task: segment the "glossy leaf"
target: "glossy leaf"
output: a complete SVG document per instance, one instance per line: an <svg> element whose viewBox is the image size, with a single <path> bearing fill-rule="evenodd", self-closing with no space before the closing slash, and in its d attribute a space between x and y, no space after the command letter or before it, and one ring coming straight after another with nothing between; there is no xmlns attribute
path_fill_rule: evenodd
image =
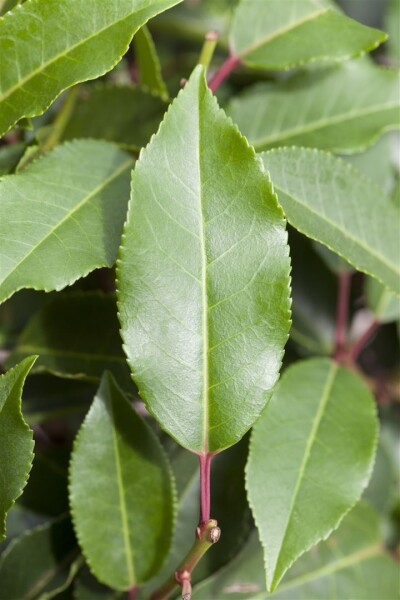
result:
<svg viewBox="0 0 400 600"><path fill-rule="evenodd" d="M377 440L378 424L374 399L359 377L328 359L311 359L289 367L277 387L269 404L253 429L247 472L247 485L249 500L264 549L267 590L273 591L293 562L313 545L326 538L360 497L371 475Z"/></svg>
<svg viewBox="0 0 400 600"><path fill-rule="evenodd" d="M69 0L67 8L57 0L34 0L5 15L0 22L0 54L2 58L2 79L0 87L0 134L5 132L22 117L31 117L41 114L62 91L76 83L96 78L113 68L127 50L133 35L148 19L178 3L181 0L120 0L114 3L100 3L95 0ZM17 43L18 52L14 49Z"/></svg>
<svg viewBox="0 0 400 600"><path fill-rule="evenodd" d="M226 600L234 598L238 600L264 600L268 598L283 600L330 600L335 597L344 600L353 600L361 597L365 600L393 600L396 596L398 588L398 566L381 545L379 517L366 503L361 503L347 515L337 532L333 533L327 541L321 543L298 561L288 573L283 582L275 592L270 594L265 591L265 584L262 578L262 550L255 532L237 558L221 571L199 585L194 589L193 600L209 600L213 598L220 600Z"/></svg>
<svg viewBox="0 0 400 600"><path fill-rule="evenodd" d="M54 289L59 290L99 267L112 265L115 259L125 215L128 195L128 174L133 165L133 158L108 143L91 140L82 140L60 146L16 175L5 176L0 182L0 253L2 257L0 265L0 302L22 288L31 288L49 291Z"/></svg>
<svg viewBox="0 0 400 600"><path fill-rule="evenodd" d="M159 96L164 100L168 100L169 94L162 76L160 63L158 57L154 43L148 28L144 25L136 34L134 38L134 43L136 64L139 74L140 85L151 92Z"/></svg>
<svg viewBox="0 0 400 600"><path fill-rule="evenodd" d="M152 134L156 131L166 109L166 104L161 99L135 87L99 83L85 90L77 102L75 110L62 135L62 139L69 140L76 138L91 138L111 141L137 149L147 144Z"/></svg>
<svg viewBox="0 0 400 600"><path fill-rule="evenodd" d="M380 323L387 323L400 319L400 298L389 290L378 281L368 277L365 284L365 290L367 306L372 312Z"/></svg>
<svg viewBox="0 0 400 600"><path fill-rule="evenodd" d="M399 211L385 194L363 175L340 159L321 151L299 148L282 148L262 154L265 166L269 170L274 186L289 222L302 233L325 245L348 261L357 269L375 277L396 293L400 293L400 247L398 236Z"/></svg>
<svg viewBox="0 0 400 600"><path fill-rule="evenodd" d="M128 367L122 349L117 316L115 295L96 292L75 292L56 296L36 313L18 338L16 346L6 360L6 365L11 366L27 355L38 354L39 357L34 367L34 372L49 372L62 377L70 377L84 379L90 381L99 381L104 370L109 369L126 389L133 388Z"/></svg>
<svg viewBox="0 0 400 600"><path fill-rule="evenodd" d="M12 542L0 558L0 576L2 597L8 600L47 600L64 589L66 583L76 572L79 565L75 562L78 556L78 550L72 528L68 517L63 517L52 522L36 528L24 534Z"/></svg>
<svg viewBox="0 0 400 600"><path fill-rule="evenodd" d="M289 328L289 262L284 221L269 181L252 149L217 104L206 84L202 67L197 67L186 85L170 108L157 134L142 154L132 177L132 197L118 265L118 291L120 319L125 349L134 379L148 408L164 429L183 446L197 452L216 451L236 443L251 426L262 410L276 381Z"/></svg>
<svg viewBox="0 0 400 600"><path fill-rule="evenodd" d="M157 572L166 556L171 542L173 522L173 487L166 457L154 433L134 411L115 383L111 375L106 373L103 377L98 393L77 437L71 461L70 480L70 502L75 529L80 545L92 571L101 582L123 591L147 580Z"/></svg>
<svg viewBox="0 0 400 600"><path fill-rule="evenodd" d="M385 33L362 25L339 12L331 3L324 0L287 0L280 2L273 0L241 0L235 12L231 32L231 42L234 54L251 66L269 69L286 69L314 61L335 61L344 60L374 49L388 37Z"/></svg>
<svg viewBox="0 0 400 600"><path fill-rule="evenodd" d="M252 87L229 104L228 113L238 125L240 129L258 151L273 147L295 145L319 148L344 153L360 150L374 142L385 130L399 128L399 92L400 79L398 70L380 68L365 60L358 60L324 70L313 70L296 74L284 81L276 84L262 83Z"/></svg>
<svg viewBox="0 0 400 600"><path fill-rule="evenodd" d="M25 379L37 357L29 357L0 377L0 454L1 476L0 499L0 541L4 539L6 530L5 523L6 514L21 493L27 482L33 459L33 434L23 417L21 410L21 397Z"/></svg>

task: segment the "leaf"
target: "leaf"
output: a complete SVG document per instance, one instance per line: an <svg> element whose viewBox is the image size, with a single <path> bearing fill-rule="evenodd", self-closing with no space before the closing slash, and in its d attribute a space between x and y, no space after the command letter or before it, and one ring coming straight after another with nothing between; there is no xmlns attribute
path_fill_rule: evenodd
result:
<svg viewBox="0 0 400 600"><path fill-rule="evenodd" d="M280 2L273 0L241 0L234 14L231 32L231 42L233 53L250 66L268 69L287 69L314 61L334 61L345 60L371 50L387 39L387 34L378 30L366 27L335 10L332 4L324 0L287 0Z"/></svg>
<svg viewBox="0 0 400 600"><path fill-rule="evenodd" d="M123 592L118 592L100 584L90 572L87 567L81 570L74 582L73 600L125 600L127 595Z"/></svg>
<svg viewBox="0 0 400 600"><path fill-rule="evenodd" d="M267 590L274 591L286 571L297 558L319 541L326 538L360 497L371 475L377 440L378 424L374 399L359 377L328 359L323 358L299 362L287 369L269 404L254 428L250 446L249 461L246 469L248 496L264 549Z"/></svg>
<svg viewBox="0 0 400 600"><path fill-rule="evenodd" d="M19 160L24 153L25 149L25 145L22 143L16 143L0 147L0 177L10 172L17 165Z"/></svg>
<svg viewBox="0 0 400 600"><path fill-rule="evenodd" d="M98 83L96 85L85 88L78 102L74 112L64 131L62 139L69 140L76 138L87 138L102 139L115 142L138 150L143 146L147 144L152 134L156 132L167 105L161 99L143 91L136 87Z"/></svg>
<svg viewBox="0 0 400 600"><path fill-rule="evenodd" d="M19 337L16 346L4 363L10 367L27 355L34 354L40 355L32 372L49 372L62 377L80 378L85 380L98 382L104 370L108 368L123 385L124 389L133 389L129 370L122 350L114 295L97 292L76 292L57 295L47 303L35 314Z"/></svg>
<svg viewBox="0 0 400 600"><path fill-rule="evenodd" d="M143 26L135 35L134 40L134 44L136 64L139 72L140 85L152 93L161 97L164 101L168 101L169 96L167 88L162 76L160 63L158 57L154 43L150 33L147 27Z"/></svg>
<svg viewBox="0 0 400 600"><path fill-rule="evenodd" d="M65 419L71 415L87 412L93 397L95 389L93 384L85 381L69 379L61 379L48 375L37 374L29 379L26 385L26 393L24 394L23 411L27 422L32 425L61 418Z"/></svg>
<svg viewBox="0 0 400 600"><path fill-rule="evenodd" d="M0 376L0 454L1 476L0 501L0 541L4 539L6 531L5 522L6 514L20 495L27 482L33 459L33 434L23 417L21 410L21 396L25 380L36 358L33 356L26 359L5 374Z"/></svg>
<svg viewBox="0 0 400 600"><path fill-rule="evenodd" d="M365 600L392 600L396 597L398 586L398 569L396 563L382 547L380 535L378 515L365 503L360 503L346 517L338 530L326 541L319 544L313 551L302 557L290 571L277 591L271 594L266 593L262 576L262 550L255 533L234 561L194 589L193 600L208 600L215 597L219 600L242 599L263 600L267 598L289 600L330 600L334 597L343 600L353 600L361 597Z"/></svg>
<svg viewBox="0 0 400 600"><path fill-rule="evenodd" d="M289 262L284 219L271 187L254 152L218 106L206 85L203 68L198 66L168 112L157 134L142 154L132 177L132 196L118 264L118 302L124 347L136 383L148 408L166 431L183 446L195 452L213 452L228 447L238 441L251 426L262 410L276 381L289 328Z"/></svg>
<svg viewBox="0 0 400 600"><path fill-rule="evenodd" d="M0 54L2 58L2 80L0 86L0 134L4 133L22 117L39 116L63 90L79 82L97 78L113 68L127 50L134 33L152 17L178 3L181 0L123 0L110 4L100 3L96 0L69 0L67 6L57 0L34 0L5 15L0 21Z"/></svg>
<svg viewBox="0 0 400 600"><path fill-rule="evenodd" d="M76 565L75 561L78 555L78 550L70 522L67 517L63 517L38 527L24 534L12 542L1 556L0 561L0 576L2 597L8 600L46 600L54 596L52 592L61 591L64 587L65 582L69 580L72 568L72 573L76 573Z"/></svg>
<svg viewBox="0 0 400 600"><path fill-rule="evenodd" d="M385 28L389 35L387 45L388 57L396 64L400 64L400 33L399 29L400 11L400 4L399 0L389 0L385 18Z"/></svg>
<svg viewBox="0 0 400 600"><path fill-rule="evenodd" d="M365 285L366 302L368 307L380 323L388 323L400 319L400 298L389 290L378 281L372 278L367 278Z"/></svg>
<svg viewBox="0 0 400 600"><path fill-rule="evenodd" d="M147 580L158 571L168 552L171 542L174 514L174 491L167 459L154 433L134 411L115 383L111 375L106 373L103 377L98 393L77 437L71 461L70 476L70 502L75 528L80 545L92 571L101 582L119 590L128 589Z"/></svg>
<svg viewBox="0 0 400 600"><path fill-rule="evenodd" d="M126 211L128 192L128 174L133 164L133 158L106 142L82 140L60 146L16 175L7 176L0 180L0 252L3 257L0 268L0 302L22 288L30 288L48 291L61 289L99 267L112 265L115 259Z"/></svg>
<svg viewBox="0 0 400 600"><path fill-rule="evenodd" d="M400 248L398 242L398 233L399 211L392 201L377 187L360 173L340 159L321 151L301 148L282 148L262 154L263 161L271 176L274 186L289 222L302 233L327 246L349 262L357 269L375 277L396 293L400 293Z"/></svg>
<svg viewBox="0 0 400 600"><path fill-rule="evenodd" d="M399 128L399 74L398 70L380 68L365 60L359 60L322 70L313 70L298 73L279 83L272 84L261 83L248 89L245 93L232 100L228 108L228 113L253 145L257 151L280 146L299 145L346 153L364 149L371 144L386 130Z"/></svg>

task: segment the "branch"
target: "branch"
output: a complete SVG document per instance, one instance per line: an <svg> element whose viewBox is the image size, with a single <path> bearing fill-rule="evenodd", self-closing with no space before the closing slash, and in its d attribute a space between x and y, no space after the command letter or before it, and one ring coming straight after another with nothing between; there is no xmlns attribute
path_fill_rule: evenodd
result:
<svg viewBox="0 0 400 600"><path fill-rule="evenodd" d="M167 600L178 584L182 587L182 600L190 600L192 591L191 584L191 578L193 570L205 553L220 539L221 531L216 520L212 519L208 520L200 524L196 531L196 539L191 549L174 574L161 586L152 594L151 600Z"/></svg>
<svg viewBox="0 0 400 600"><path fill-rule="evenodd" d="M349 309L349 304L351 284L351 279L352 273L347 271L339 273L338 282L338 288L337 309L335 335L335 344L334 357L339 363L343 358L347 343L347 325Z"/></svg>
<svg viewBox="0 0 400 600"><path fill-rule="evenodd" d="M209 86L210 90L214 92L236 67L240 62L240 58L232 54L229 55L229 56L221 66L216 72L209 82Z"/></svg>
<svg viewBox="0 0 400 600"><path fill-rule="evenodd" d="M377 320L374 320L371 324L366 330L354 344L349 352L349 357L351 361L356 361L362 351L376 331L379 327L381 323Z"/></svg>

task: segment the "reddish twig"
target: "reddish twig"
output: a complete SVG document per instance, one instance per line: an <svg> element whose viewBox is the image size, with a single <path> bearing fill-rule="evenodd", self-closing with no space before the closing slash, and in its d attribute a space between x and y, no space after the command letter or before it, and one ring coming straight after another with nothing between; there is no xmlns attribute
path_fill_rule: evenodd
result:
<svg viewBox="0 0 400 600"><path fill-rule="evenodd" d="M128 590L127 595L127 600L134 600L136 599L139 588L136 586L135 586Z"/></svg>
<svg viewBox="0 0 400 600"><path fill-rule="evenodd" d="M221 84L230 74L237 66L240 62L240 58L232 54L229 55L229 56L221 66L216 72L211 79L209 83L209 88L214 92Z"/></svg>
<svg viewBox="0 0 400 600"><path fill-rule="evenodd" d="M347 326L349 310L349 304L351 285L351 272L343 272L339 274L338 281L337 313L336 316L335 343L334 358L340 362L346 349L347 341Z"/></svg>
<svg viewBox="0 0 400 600"><path fill-rule="evenodd" d="M214 454L209 453L205 454L199 454L200 472L200 523L210 520L210 477L211 461Z"/></svg>
<svg viewBox="0 0 400 600"><path fill-rule="evenodd" d="M380 325L379 321L374 320L371 324L355 343L353 345L349 352L349 357L351 361L356 361L363 350L379 327Z"/></svg>

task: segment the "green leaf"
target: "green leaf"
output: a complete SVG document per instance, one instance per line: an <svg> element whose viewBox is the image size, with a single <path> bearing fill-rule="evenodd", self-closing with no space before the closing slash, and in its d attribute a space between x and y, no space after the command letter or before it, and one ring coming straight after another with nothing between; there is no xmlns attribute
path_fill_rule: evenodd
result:
<svg viewBox="0 0 400 600"><path fill-rule="evenodd" d="M241 0L235 12L231 32L231 43L234 54L247 64L256 67L268 69L286 69L314 61L334 61L345 60L371 50L387 39L387 34L378 30L366 27L335 10L332 4L324 0L287 0L280 2L273 0Z"/></svg>
<svg viewBox="0 0 400 600"><path fill-rule="evenodd" d="M400 298L389 290L378 281L372 278L367 278L365 285L365 290L367 306L372 312L380 323L388 323L400 319Z"/></svg>
<svg viewBox="0 0 400 600"><path fill-rule="evenodd" d="M399 210L382 191L355 169L340 159L322 151L300 148L282 148L262 154L265 166L269 170L274 186L289 222L302 233L327 246L349 262L357 269L375 277L396 293L400 293L400 248L398 242L398 234Z"/></svg>
<svg viewBox="0 0 400 600"><path fill-rule="evenodd" d="M22 143L17 143L0 147L0 177L8 173L17 166L18 162L24 153L25 149L25 145Z"/></svg>
<svg viewBox="0 0 400 600"><path fill-rule="evenodd" d="M22 288L31 288L49 291L54 289L59 290L99 267L112 265L115 259L125 215L128 195L128 174L133 164L132 158L111 144L92 140L82 140L60 146L16 175L7 176L0 180L0 252L3 256L0 267L0 302Z"/></svg>
<svg viewBox="0 0 400 600"><path fill-rule="evenodd" d="M74 582L73 599L76 600L126 600L126 594L123 592L118 592L100 584L90 572L87 567L82 569Z"/></svg>
<svg viewBox="0 0 400 600"><path fill-rule="evenodd" d="M377 440L378 424L374 399L359 377L328 359L312 359L294 364L286 371L265 411L253 429L247 472L247 486L249 499L264 549L267 590L273 591L293 562L320 540L326 538L360 497L371 475Z"/></svg>
<svg viewBox="0 0 400 600"><path fill-rule="evenodd" d="M53 597L55 593L64 589L65 584L77 570L77 562L78 550L72 528L68 517L63 517L52 522L36 528L18 538L12 542L1 556L0 561L0 576L2 597L8 600L46 600Z"/></svg>
<svg viewBox="0 0 400 600"><path fill-rule="evenodd" d="M7 14L0 20L0 54L2 58L2 80L0 86L0 135L5 132L22 117L31 117L42 114L52 101L65 89L79 82L96 78L113 68L127 50L134 33L152 17L178 3L181 0L119 0L115 3L100 3L96 0L85 0L84 4L78 0L69 0L68 7L56 0L32 0L18 9Z"/></svg>
<svg viewBox="0 0 400 600"><path fill-rule="evenodd" d="M21 397L25 379L37 357L29 357L0 377L0 454L1 476L0 501L0 541L4 539L6 530L5 519L8 511L20 495L27 482L33 459L33 434L23 417L21 410Z"/></svg>
<svg viewBox="0 0 400 600"><path fill-rule="evenodd" d="M380 68L365 60L358 60L324 70L314 70L298 73L286 80L275 84L262 83L252 87L231 102L227 112L258 151L274 147L296 145L319 148L344 153L360 150L372 144L385 130L399 128L399 74L398 70Z"/></svg>
<svg viewBox="0 0 400 600"><path fill-rule="evenodd" d="M289 327L289 262L284 219L271 186L255 153L217 104L206 85L203 68L199 66L170 108L156 136L142 153L132 177L132 196L118 264L118 293L121 330L134 379L148 408L163 428L183 446L195 452L212 452L228 447L238 441L252 425L264 407L277 378Z"/></svg>
<svg viewBox="0 0 400 600"><path fill-rule="evenodd" d="M99 381L104 370L108 368L123 385L124 389L134 388L122 349L114 295L97 292L75 292L57 295L40 309L29 322L19 337L16 346L5 362L6 366L12 366L27 355L38 354L39 358L35 364L33 372L49 372L62 377L78 378L90 381Z"/></svg>
<svg viewBox="0 0 400 600"><path fill-rule="evenodd" d="M389 35L387 44L388 56L395 64L400 64L400 32L399 28L400 16L400 4L399 0L389 0L385 21L385 28Z"/></svg>
<svg viewBox="0 0 400 600"><path fill-rule="evenodd" d="M154 43L150 33L147 27L143 26L136 34L134 38L134 44L136 64L139 74L140 85L154 94L160 96L163 100L167 101L169 97L168 91L165 83L162 77L161 68L160 64Z"/></svg>
<svg viewBox="0 0 400 600"><path fill-rule="evenodd" d="M64 131L62 139L69 140L76 138L87 138L102 139L115 142L138 150L143 146L147 144L151 136L157 129L167 106L161 99L135 87L99 83L94 86L84 88L82 95L78 101L76 108Z"/></svg>
<svg viewBox="0 0 400 600"><path fill-rule="evenodd" d="M262 579L262 549L255 533L234 561L218 573L196 587L193 594L193 600L208 600L212 599L225 600L234 598L238 600L262 600L269 598L284 600L329 600L336 598L342 600L352 600L360 598L364 600L394 600L398 591L398 568L396 563L382 547L378 515L366 503L359 503L344 520L337 532L331 535L327 541L321 543L309 553L301 558L289 572L276 592L269 594L265 591L265 585Z"/></svg>
<svg viewBox="0 0 400 600"><path fill-rule="evenodd" d="M111 375L107 373L103 377L98 393L77 437L71 461L70 480L70 501L74 524L80 545L91 569L100 581L116 589L124 590L147 580L157 572L168 552L172 538L174 493L168 462L161 445L152 431L134 411L115 383Z"/></svg>

